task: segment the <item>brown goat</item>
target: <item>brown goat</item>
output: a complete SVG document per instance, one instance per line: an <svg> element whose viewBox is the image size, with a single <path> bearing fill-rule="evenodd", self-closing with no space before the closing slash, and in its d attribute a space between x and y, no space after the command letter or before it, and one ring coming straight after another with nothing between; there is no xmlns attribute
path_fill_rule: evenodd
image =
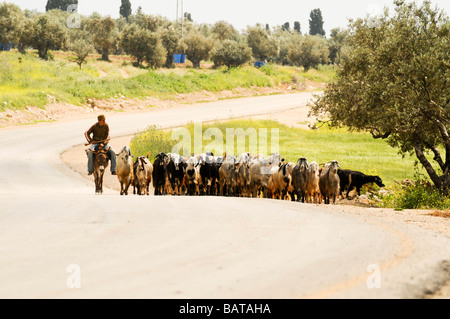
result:
<svg viewBox="0 0 450 319"><path fill-rule="evenodd" d="M330 204L330 199L333 199L333 205L336 199L340 192L340 179L337 172L340 167L337 161L333 161L326 164L322 169L319 180L319 186L321 194L323 197L325 204Z"/></svg>
<svg viewBox="0 0 450 319"><path fill-rule="evenodd" d="M307 183L306 192L307 202L316 203L320 203L321 199L321 195L320 191L319 182L320 175L319 170L319 164L316 162L311 162L309 165L307 172Z"/></svg>

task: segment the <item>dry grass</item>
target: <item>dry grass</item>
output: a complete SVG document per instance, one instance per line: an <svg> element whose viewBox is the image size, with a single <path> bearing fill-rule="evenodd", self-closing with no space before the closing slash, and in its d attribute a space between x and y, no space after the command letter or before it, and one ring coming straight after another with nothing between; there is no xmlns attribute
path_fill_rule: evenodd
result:
<svg viewBox="0 0 450 319"><path fill-rule="evenodd" d="M429 216L445 218L450 218L450 211L448 210L443 211L437 210L434 211L425 215Z"/></svg>

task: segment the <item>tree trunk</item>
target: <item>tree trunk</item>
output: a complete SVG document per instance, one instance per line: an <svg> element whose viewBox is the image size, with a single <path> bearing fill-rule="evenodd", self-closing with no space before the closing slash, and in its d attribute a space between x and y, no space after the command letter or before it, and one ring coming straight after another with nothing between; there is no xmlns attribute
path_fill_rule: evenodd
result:
<svg viewBox="0 0 450 319"><path fill-rule="evenodd" d="M102 52L102 60L107 61L109 61L109 49L105 48L104 48Z"/></svg>
<svg viewBox="0 0 450 319"><path fill-rule="evenodd" d="M38 51L38 56L42 59L46 60L48 58L47 55L48 49L44 48L39 48Z"/></svg>
<svg viewBox="0 0 450 319"><path fill-rule="evenodd" d="M438 176L436 172L424 154L423 150L423 146L418 142L416 142L414 147L415 149L416 155L419 160L427 172L432 181L441 193L446 195L449 194L450 188L450 173L446 170L442 176Z"/></svg>

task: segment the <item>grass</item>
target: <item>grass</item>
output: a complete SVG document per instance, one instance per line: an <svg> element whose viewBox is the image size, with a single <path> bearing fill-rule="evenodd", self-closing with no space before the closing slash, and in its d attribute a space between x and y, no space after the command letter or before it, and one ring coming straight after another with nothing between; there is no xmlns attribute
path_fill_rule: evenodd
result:
<svg viewBox="0 0 450 319"><path fill-rule="evenodd" d="M236 140L234 149L229 149L235 154L253 149L258 153L263 152L267 154L271 152L271 129L279 129L279 152L286 161L295 163L299 157L305 157L310 162L315 161L320 164L336 159L342 168L357 170L372 175L379 175L386 185L394 185L396 180L413 179L418 172L425 174L424 170L420 169L414 170L415 157L403 157L399 155L396 149L392 148L382 141L373 139L369 133L350 133L345 129L334 129L324 126L317 130L297 128L292 128L271 120L232 120L230 121L202 125L202 132L215 127L223 134L223 143L208 145L212 141L221 141L216 137L203 143L201 151L211 150L216 154L220 154L226 150L226 130L242 128L244 131L250 128L255 129L259 136L260 129L267 129L268 134L267 143L267 151L260 149L251 143L247 136L244 149L238 150ZM154 127L150 130L137 134L132 143L132 151L136 154L144 155L149 151L156 154L160 151L171 152L174 145L180 141L171 141L171 132L165 132L163 144L160 137L153 137L158 134L162 131ZM191 135L190 143L183 143L190 151L184 156L194 153L194 123L186 127Z"/></svg>
<svg viewBox="0 0 450 319"><path fill-rule="evenodd" d="M263 87L271 87L284 83L301 83L308 79L321 82L329 82L333 77L334 72L332 67L326 66L305 72L300 68L285 67L270 65L261 69L248 66L228 70L222 69L194 69L190 68L176 69L145 70L133 67L126 57L120 59L116 57L111 58L111 62L99 61L94 55L80 70L76 64L70 61L71 54L66 52L54 52L54 61L44 61L40 59L32 52L24 55L14 51L0 53L0 110L11 109L21 109L27 106L45 107L49 100L53 100L78 105L85 103L88 98L106 99L121 96L129 98L143 98L149 96L168 98L180 93L190 93L204 90L214 92L238 88ZM124 72L130 77L124 79Z"/></svg>
<svg viewBox="0 0 450 319"><path fill-rule="evenodd" d="M382 202L381 206L395 208L396 210L413 209L442 209L446 210L450 209L450 196L445 196L439 193L439 191L431 184L426 180L419 180L415 182L411 181L408 183L397 183L390 186L390 192L382 198Z"/></svg>

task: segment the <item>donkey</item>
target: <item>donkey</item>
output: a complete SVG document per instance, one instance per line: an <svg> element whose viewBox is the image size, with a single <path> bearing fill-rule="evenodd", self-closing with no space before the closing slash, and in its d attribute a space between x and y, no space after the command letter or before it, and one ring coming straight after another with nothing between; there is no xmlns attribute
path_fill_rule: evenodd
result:
<svg viewBox="0 0 450 319"><path fill-rule="evenodd" d="M95 189L96 194L102 194L103 192L103 179L104 173L109 164L109 159L107 155L109 149L104 149L104 144L99 144L98 150L93 151L94 153L94 178L96 190Z"/></svg>

